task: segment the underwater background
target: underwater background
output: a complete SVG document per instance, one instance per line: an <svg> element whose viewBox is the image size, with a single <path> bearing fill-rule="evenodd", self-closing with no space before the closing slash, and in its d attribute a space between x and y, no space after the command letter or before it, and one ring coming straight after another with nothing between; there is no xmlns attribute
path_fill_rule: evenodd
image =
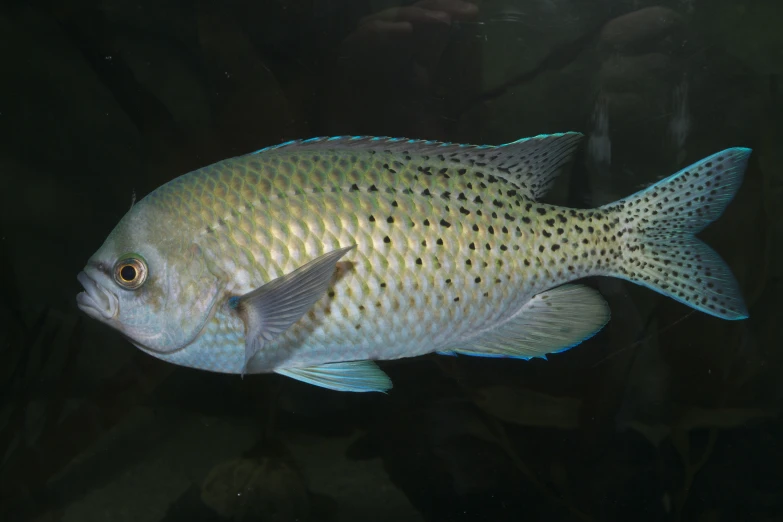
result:
<svg viewBox="0 0 783 522"><path fill-rule="evenodd" d="M779 0L426 0L415 2L360 0L97 0L22 2L0 2L0 458L0 520L49 522L310 521L783 521L783 309L781 302L783 255L783 6ZM188 170L288 140L323 135L385 135L493 145L538 134L579 130L587 136L577 158L544 201L575 207L593 207L624 197L714 152L737 146L754 148L741 190L720 219L699 235L726 260L739 282L751 314L747 321L722 321L631 283L604 278L592 280L610 304L613 319L597 336L569 351L536 361L430 356L379 363L396 385L387 395L337 393L273 375L224 375L177 367L144 354L115 331L78 312L76 275L135 199Z"/></svg>

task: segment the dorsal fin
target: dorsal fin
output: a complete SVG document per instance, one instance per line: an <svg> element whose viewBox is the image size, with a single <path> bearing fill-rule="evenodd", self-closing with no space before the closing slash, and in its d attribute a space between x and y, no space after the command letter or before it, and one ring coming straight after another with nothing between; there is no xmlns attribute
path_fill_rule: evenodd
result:
<svg viewBox="0 0 783 522"><path fill-rule="evenodd" d="M291 141L267 147L251 154L257 154L286 149L317 150L370 150L381 153L431 157L435 161L464 166L471 169L489 169L496 175L521 187L526 197L535 200L542 196L551 186L560 167L569 161L582 137L580 132L561 133L535 136L496 146L446 143L438 141L401 138L361 136L320 137Z"/></svg>

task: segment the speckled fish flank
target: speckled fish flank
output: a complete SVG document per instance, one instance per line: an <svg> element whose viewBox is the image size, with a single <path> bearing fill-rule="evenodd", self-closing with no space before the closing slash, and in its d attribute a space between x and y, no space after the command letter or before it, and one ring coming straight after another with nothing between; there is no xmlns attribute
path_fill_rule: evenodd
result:
<svg viewBox="0 0 783 522"><path fill-rule="evenodd" d="M79 276L87 291L79 295L80 306L92 316L122 331L138 348L175 364L225 373L277 373L332 389L354 391L388 390L392 383L372 361L438 353L521 358L542 357L575 345L598 332L609 319L609 307L595 290L569 282L588 276L613 276L641 284L715 317L732 320L748 317L737 283L722 259L694 236L722 213L738 188L751 150L737 147L717 153L623 200L595 209L572 209L539 202L580 142L580 133L538 136L499 146L475 146L393 138L333 137L290 142L220 162L182 176L155 190L129 211Z"/></svg>

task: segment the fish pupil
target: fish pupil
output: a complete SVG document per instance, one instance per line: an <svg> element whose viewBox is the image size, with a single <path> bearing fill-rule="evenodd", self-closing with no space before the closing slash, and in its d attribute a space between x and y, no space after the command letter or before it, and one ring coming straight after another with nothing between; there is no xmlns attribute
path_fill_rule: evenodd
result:
<svg viewBox="0 0 783 522"><path fill-rule="evenodd" d="M135 279L137 275L137 271L134 267L130 265L125 265L127 266L122 267L120 271L120 275L123 280L127 282L131 282Z"/></svg>

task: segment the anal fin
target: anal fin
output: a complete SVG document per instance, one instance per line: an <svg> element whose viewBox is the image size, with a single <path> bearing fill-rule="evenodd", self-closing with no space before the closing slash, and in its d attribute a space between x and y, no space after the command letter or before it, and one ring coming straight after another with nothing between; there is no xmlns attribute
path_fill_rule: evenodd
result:
<svg viewBox="0 0 783 522"><path fill-rule="evenodd" d="M384 392L392 388L392 383L389 377L373 362L369 361L357 361L330 363L312 367L276 369L275 373L318 386L338 391L359 392L372 392L377 391Z"/></svg>
<svg viewBox="0 0 783 522"><path fill-rule="evenodd" d="M564 285L533 296L510 320L495 329L484 333L464 347L455 347L449 350L458 354L487 357L505 357L529 359L563 351L577 345L596 334L610 319L610 311L607 303L597 291L583 285Z"/></svg>

